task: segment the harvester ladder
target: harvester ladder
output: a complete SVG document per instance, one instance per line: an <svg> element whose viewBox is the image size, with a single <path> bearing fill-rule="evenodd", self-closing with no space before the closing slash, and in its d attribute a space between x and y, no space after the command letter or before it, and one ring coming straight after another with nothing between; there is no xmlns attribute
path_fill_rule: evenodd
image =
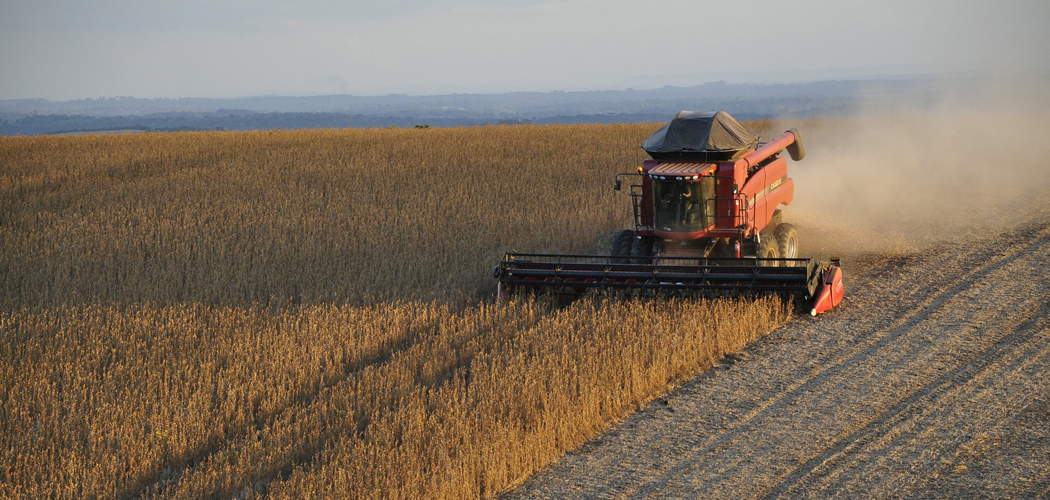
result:
<svg viewBox="0 0 1050 500"><path fill-rule="evenodd" d="M643 195L643 185L639 184L632 184L630 187L630 194L632 201L632 205L635 229L637 231L652 229L643 224L643 209L642 205Z"/></svg>

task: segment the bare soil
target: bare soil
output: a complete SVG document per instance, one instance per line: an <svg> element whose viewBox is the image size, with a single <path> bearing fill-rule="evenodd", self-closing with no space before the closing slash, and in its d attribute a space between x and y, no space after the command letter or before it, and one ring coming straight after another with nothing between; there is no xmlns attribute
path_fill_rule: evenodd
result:
<svg viewBox="0 0 1050 500"><path fill-rule="evenodd" d="M972 235L913 254L874 253L843 256L848 298L839 308L815 318L801 317L739 353L728 356L722 364L660 398L601 436L526 480L505 498L763 498L780 497L957 498L961 497L1050 498L1050 221L1038 217L996 235Z"/></svg>

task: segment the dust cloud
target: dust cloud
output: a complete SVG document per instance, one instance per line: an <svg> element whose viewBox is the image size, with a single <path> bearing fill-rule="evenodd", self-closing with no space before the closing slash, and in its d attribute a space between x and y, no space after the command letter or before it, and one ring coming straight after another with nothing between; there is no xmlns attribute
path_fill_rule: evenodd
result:
<svg viewBox="0 0 1050 500"><path fill-rule="evenodd" d="M905 254L928 250L938 245L964 244L974 238L991 236L1036 217L1047 217L1050 212L1050 85L1045 78L961 85L918 96L894 96L890 100L876 90L854 118L821 120L798 123L808 155L802 162L788 165L796 187L794 202L784 209L787 219L799 227L801 250L811 256L866 253Z"/></svg>

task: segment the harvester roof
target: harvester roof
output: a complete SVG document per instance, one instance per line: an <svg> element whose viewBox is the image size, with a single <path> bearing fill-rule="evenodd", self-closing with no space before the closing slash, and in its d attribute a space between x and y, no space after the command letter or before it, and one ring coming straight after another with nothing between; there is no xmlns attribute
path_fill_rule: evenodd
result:
<svg viewBox="0 0 1050 500"><path fill-rule="evenodd" d="M655 159L687 159L711 161L729 160L741 155L757 143L758 137L752 134L725 111L714 112L680 111L670 122L653 134L642 144L642 148Z"/></svg>
<svg viewBox="0 0 1050 500"><path fill-rule="evenodd" d="M659 164L647 172L651 176L664 176L669 177L673 180L681 180L694 176L710 175L714 171L717 165L711 163L689 162L667 162Z"/></svg>

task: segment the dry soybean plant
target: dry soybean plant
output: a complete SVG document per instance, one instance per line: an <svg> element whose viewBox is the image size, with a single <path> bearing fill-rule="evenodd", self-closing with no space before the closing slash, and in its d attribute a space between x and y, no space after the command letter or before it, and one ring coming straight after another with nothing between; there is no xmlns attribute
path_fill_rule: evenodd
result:
<svg viewBox="0 0 1050 500"><path fill-rule="evenodd" d="M526 298L492 305L490 268L503 250L599 251L606 234L627 224L627 202L609 188L609 179L642 159L636 148L653 126L622 125L400 130L351 130L0 138L0 498L116 498L305 497L464 498L493 496L588 439L684 377L689 377L787 320L780 301L611 300L593 296L563 308Z"/></svg>
<svg viewBox="0 0 1050 500"><path fill-rule="evenodd" d="M0 138L0 306L106 303L172 303L347 302L363 304L380 300L473 297L493 289L489 271L505 249L518 248L557 251L594 251L602 236L629 223L626 197L610 189L614 173L631 169L644 154L637 147L648 129L639 125L594 126L477 127L460 129L352 130L154 134L107 136Z"/></svg>

